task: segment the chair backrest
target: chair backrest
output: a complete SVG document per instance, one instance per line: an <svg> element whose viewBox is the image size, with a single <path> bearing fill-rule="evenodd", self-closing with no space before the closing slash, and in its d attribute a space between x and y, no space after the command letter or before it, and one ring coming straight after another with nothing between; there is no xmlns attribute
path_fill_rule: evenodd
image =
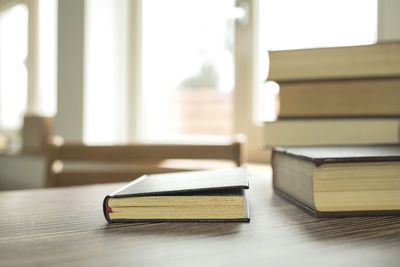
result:
<svg viewBox="0 0 400 267"><path fill-rule="evenodd" d="M103 146L95 146L80 144L64 144L58 141L57 142L51 141L48 147L46 185L49 187L124 181L128 181L147 173L157 173L189 170L180 166L174 167L161 167L157 165L162 161L174 159L183 160L223 160L233 162L236 166L240 166L246 161L245 153L246 138L242 135L236 135L231 140L227 142L203 144L171 143L140 143L123 145ZM61 167L65 162L82 163L97 163L97 167L91 170L86 170L83 164L76 171L66 171ZM108 169L100 168L112 164L121 164L116 167Z"/></svg>

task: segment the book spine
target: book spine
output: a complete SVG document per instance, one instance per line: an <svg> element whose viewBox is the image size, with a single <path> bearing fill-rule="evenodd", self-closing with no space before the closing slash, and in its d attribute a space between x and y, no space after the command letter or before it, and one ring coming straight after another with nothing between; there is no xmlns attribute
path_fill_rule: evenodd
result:
<svg viewBox="0 0 400 267"><path fill-rule="evenodd" d="M109 223L112 222L112 221L109 216L109 213L113 211L112 210L109 206L108 203L108 199L109 201L110 196L106 196L103 201L103 211L105 218Z"/></svg>

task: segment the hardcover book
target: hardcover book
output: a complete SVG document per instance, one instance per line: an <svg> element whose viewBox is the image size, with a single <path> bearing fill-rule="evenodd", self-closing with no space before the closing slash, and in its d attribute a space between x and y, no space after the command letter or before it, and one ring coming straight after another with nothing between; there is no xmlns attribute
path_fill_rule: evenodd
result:
<svg viewBox="0 0 400 267"><path fill-rule="evenodd" d="M279 117L340 117L363 116L400 116L400 78L376 78L331 80L315 81L283 82L279 84L280 88L279 93Z"/></svg>
<svg viewBox="0 0 400 267"><path fill-rule="evenodd" d="M278 119L277 121L267 122L263 123L263 143L265 147L285 146L345 145L388 144L399 143L399 133L400 119L397 117L366 117L362 118L352 117L347 118L292 118L294 119L284 118Z"/></svg>
<svg viewBox="0 0 400 267"><path fill-rule="evenodd" d="M400 74L400 42L391 42L389 43L382 43L370 45L340 47L274 51L270 51L269 54L270 63L268 80L275 81L279 83L285 81L318 80L330 79L384 77L398 77Z"/></svg>
<svg viewBox="0 0 400 267"><path fill-rule="evenodd" d="M348 146L326 147L308 147L274 148L272 157L273 179L273 186L277 193L290 200L316 217L370 216L381 215L400 215L400 145L394 146Z"/></svg>
<svg viewBox="0 0 400 267"><path fill-rule="evenodd" d="M118 190L105 197L103 204L103 208L105 217L108 222L141 222L145 221L149 222L166 221L194 221L249 222L249 215L245 189L249 188L247 173L244 167L239 168L212 170L149 175L145 175L135 180Z"/></svg>

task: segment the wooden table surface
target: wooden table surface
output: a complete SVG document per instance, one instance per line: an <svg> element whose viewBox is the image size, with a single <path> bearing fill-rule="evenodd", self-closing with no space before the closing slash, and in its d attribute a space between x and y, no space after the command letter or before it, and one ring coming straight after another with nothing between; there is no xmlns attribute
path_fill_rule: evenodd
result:
<svg viewBox="0 0 400 267"><path fill-rule="evenodd" d="M285 266L289 265L322 266L400 266L400 217L377 217L330 219L316 219L291 204L273 193L271 185L271 173L269 171L255 177L251 177L249 194L251 218L251 223L161 223L107 224L102 213L102 201L104 196L118 188L122 184L111 184L52 189L47 189L1 192L0 197L1 216L0 221L0 266L178 266Z"/></svg>

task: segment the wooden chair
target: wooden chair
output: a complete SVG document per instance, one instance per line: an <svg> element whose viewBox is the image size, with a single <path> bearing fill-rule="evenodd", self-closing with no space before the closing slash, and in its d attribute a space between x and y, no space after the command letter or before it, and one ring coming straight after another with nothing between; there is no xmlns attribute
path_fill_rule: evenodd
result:
<svg viewBox="0 0 400 267"><path fill-rule="evenodd" d="M204 169L204 164L193 168L193 160L212 160L207 162L205 167L209 169L226 165L214 165L214 160L221 161L230 162L231 166L241 166L245 161L245 150L246 138L242 135L237 135L230 141L225 143L211 144L195 144L143 143L123 145L107 146L93 146L81 144L65 144L54 138L49 144L47 154L47 174L46 183L47 187L66 186L99 183L129 181L139 177L144 174L193 170ZM172 161L176 166L165 164L166 159ZM189 161L191 160L191 166L187 166L181 161ZM67 162L71 165L75 164L75 168L66 168Z"/></svg>

